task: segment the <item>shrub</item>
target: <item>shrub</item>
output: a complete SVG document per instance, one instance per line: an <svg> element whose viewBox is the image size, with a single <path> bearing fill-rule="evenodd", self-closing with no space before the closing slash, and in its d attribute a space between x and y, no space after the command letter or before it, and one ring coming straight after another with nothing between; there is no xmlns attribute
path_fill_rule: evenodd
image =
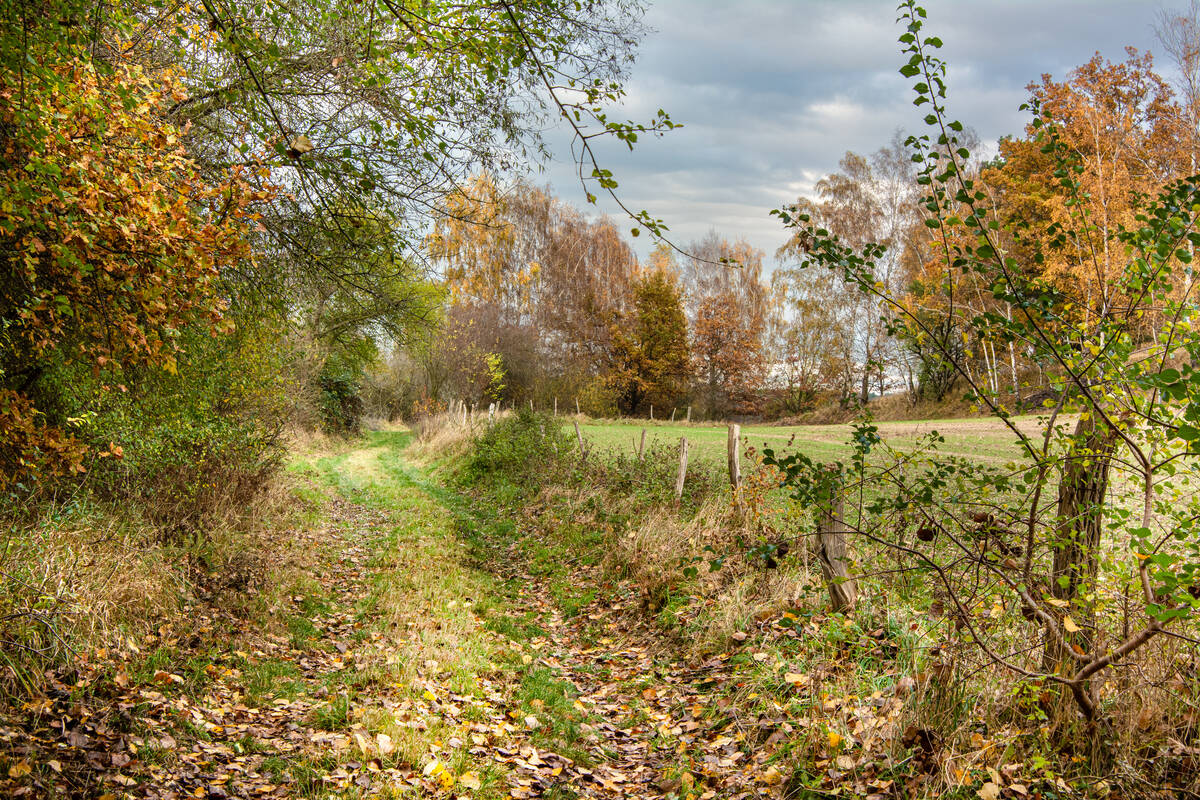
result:
<svg viewBox="0 0 1200 800"><path fill-rule="evenodd" d="M268 328L214 339L197 330L187 335L176 374L155 371L118 385L96 379L79 366L60 366L51 377L62 394L90 410L76 419L76 436L89 444L93 456L88 463L87 486L100 497L117 503L138 505L138 510L164 533L199 528L205 520L246 502L264 486L278 466L282 452L281 434L290 384L286 351Z"/></svg>
<svg viewBox="0 0 1200 800"><path fill-rule="evenodd" d="M320 391L318 403L322 427L329 433L344 435L354 434L361 430L364 403L361 395L362 373L339 358L331 357L322 368L317 380Z"/></svg>
<svg viewBox="0 0 1200 800"><path fill-rule="evenodd" d="M513 415L502 418L476 439L473 451L467 460L461 478L470 484L504 481L525 491L536 489L547 474L552 474L556 463L569 453L578 454L575 443L552 415L522 409Z"/></svg>

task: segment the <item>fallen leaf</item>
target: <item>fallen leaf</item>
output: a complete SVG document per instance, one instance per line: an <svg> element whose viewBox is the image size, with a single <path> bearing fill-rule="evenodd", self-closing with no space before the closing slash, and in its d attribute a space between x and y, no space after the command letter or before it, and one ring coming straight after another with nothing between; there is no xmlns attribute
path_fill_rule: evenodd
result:
<svg viewBox="0 0 1200 800"><path fill-rule="evenodd" d="M1000 796L1000 787L990 781L986 783L976 792L981 800L997 800Z"/></svg>

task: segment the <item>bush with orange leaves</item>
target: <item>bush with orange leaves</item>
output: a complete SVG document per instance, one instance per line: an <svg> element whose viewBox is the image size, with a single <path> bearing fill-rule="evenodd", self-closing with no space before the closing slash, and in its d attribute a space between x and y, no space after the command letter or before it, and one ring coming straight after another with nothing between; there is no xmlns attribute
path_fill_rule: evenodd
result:
<svg viewBox="0 0 1200 800"><path fill-rule="evenodd" d="M59 365L82 365L114 385L130 384L150 370L175 371L182 332L197 326L215 336L229 329L220 284L222 270L251 258L247 235L254 222L253 205L266 195L252 189L235 168L220 182L206 181L183 150L179 131L161 120L165 106L183 96L178 79L168 72L149 74L135 66L118 62L106 75L77 51L52 49L0 67L0 306L5 311L0 331L0 493L20 493L37 483L83 472L87 447L70 428L89 409L47 377ZM119 447L108 447L103 455L119 457Z"/></svg>

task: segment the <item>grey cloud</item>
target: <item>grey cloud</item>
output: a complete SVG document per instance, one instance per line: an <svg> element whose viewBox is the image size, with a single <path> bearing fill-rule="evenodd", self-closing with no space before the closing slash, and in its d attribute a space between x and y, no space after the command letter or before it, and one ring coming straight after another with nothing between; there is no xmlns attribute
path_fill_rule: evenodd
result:
<svg viewBox="0 0 1200 800"><path fill-rule="evenodd" d="M900 33L892 0L756 0L732 3L714 0L660 0L649 9L646 22L658 30L644 40L620 116L645 120L661 107L686 126L660 139L644 139L632 153L613 143L601 143L596 151L620 181L620 193L629 206L665 219L679 243L696 239L712 228L729 237L744 237L770 255L787 237L769 211L790 201L835 167L844 151L871 152L887 143L896 127L919 130L921 113L911 105L911 89L897 71L902 61L896 40ZM1019 133L1025 121L1017 107L1027 98L1025 86L1045 72L1060 76L1098 51L1113 60L1123 58L1125 44L1153 50L1154 5L1133 0L928 0L928 31L947 42L941 53L950 66L951 112L990 143L1005 134ZM562 197L580 204L583 195L569 160L567 132L555 128L548 137L558 156L543 176ZM615 216L615 206L602 200L597 211ZM643 254L651 246L644 236L635 243Z"/></svg>

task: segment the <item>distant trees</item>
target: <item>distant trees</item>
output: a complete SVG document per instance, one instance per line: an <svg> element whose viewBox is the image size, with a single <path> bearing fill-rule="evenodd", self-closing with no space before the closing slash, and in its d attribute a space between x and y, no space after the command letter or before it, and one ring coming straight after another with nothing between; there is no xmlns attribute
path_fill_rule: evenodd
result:
<svg viewBox="0 0 1200 800"><path fill-rule="evenodd" d="M616 390L619 410L625 414L640 413L646 405L656 405L661 409L672 407L687 396L691 371L687 322L683 309L681 293L675 275L661 264L650 268L635 278L633 286L633 310L615 321L613 333L614 343L613 362L608 378Z"/></svg>
<svg viewBox="0 0 1200 800"><path fill-rule="evenodd" d="M468 375L478 375L484 354L499 356L507 377L503 400L549 406L557 398L579 400L591 413L647 414L651 405L664 409L694 400L697 416L754 413L761 407L766 373L766 328L770 311L767 288L762 283L762 254L743 242L730 243L713 235L689 248L691 256L678 265L667 246L656 248L642 266L610 220L592 220L546 192L518 180L503 189L491 176L481 175L445 201L443 213L427 241L428 254L442 268L449 305L442 344L424 352L429 394L476 398L481 384ZM436 350L457 364L449 370L428 360Z"/></svg>
<svg viewBox="0 0 1200 800"><path fill-rule="evenodd" d="M637 259L609 220L589 221L578 211L540 189L519 181L502 190L489 175L481 175L446 199L442 215L427 241L428 253L442 269L452 310L452 319L470 318L470 325L457 325L456 338L469 333L473 344L460 341L460 352L492 353L500 357L509 377L505 397L513 401L542 403L556 395L590 394L601 404L614 400L603 371L614 360L614 323L632 308ZM474 398L470 380L448 388Z"/></svg>
<svg viewBox="0 0 1200 800"><path fill-rule="evenodd" d="M848 151L839 163L840 170L817 181L815 198L800 198L798 205L824 228L854 247L875 239L888 243L890 256L880 262L878 280L888 287L898 287L903 284L901 261L918 220L913 177L901 143L896 140L869 158ZM825 385L844 399L854 398L858 404L866 404L872 393L884 394L899 374L906 385L912 385L912 368L908 355L888 333L888 310L854 287L821 279L824 321L837 327L825 337L826 347L838 343L834 357L837 367L825 371ZM798 280L807 282L810 288L816 285L812 277L799 278L797 274L780 285L783 318L800 310L796 307ZM806 261L808 242L798 232L776 253L785 263L802 264Z"/></svg>
<svg viewBox="0 0 1200 800"><path fill-rule="evenodd" d="M851 320L847 318L847 303L842 298L848 289L834 276L791 267L782 267L775 270L771 279L771 313L768 334L772 366L782 384L783 396L779 408L785 414L797 414L810 410L822 394L831 391L836 397L844 398L852 394L856 369Z"/></svg>
<svg viewBox="0 0 1200 800"><path fill-rule="evenodd" d="M768 368L765 337L769 310L767 290L762 281L763 253L743 241L729 242L714 233L688 247L689 257L684 260L683 273L692 330L692 353L697 382L697 399L707 414L718 418L732 414L751 414L759 411Z"/></svg>

